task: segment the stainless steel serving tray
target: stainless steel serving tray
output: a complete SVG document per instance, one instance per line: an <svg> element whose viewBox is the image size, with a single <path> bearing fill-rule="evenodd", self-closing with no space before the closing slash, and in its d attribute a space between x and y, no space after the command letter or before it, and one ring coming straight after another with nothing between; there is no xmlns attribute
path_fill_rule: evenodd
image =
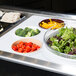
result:
<svg viewBox="0 0 76 76"><path fill-rule="evenodd" d="M76 68L74 67L73 67L66 65L62 65L51 62L46 61L33 58L25 56L23 56L19 55L6 52L4 52L0 50L0 58L5 60L20 64L27 65L33 67L38 68L49 71L53 71L54 72L63 74L68 75L76 75L76 71L75 73ZM26 19L32 16L32 15L43 16L47 17L51 16L55 16L56 18L60 18L58 17L65 19L72 20L76 21L76 16L74 15L70 15L62 14L54 13L46 12L36 11L32 12L32 10L29 10L17 8L10 8L12 7L8 8L9 7L6 8L2 6L0 9L2 10L11 11L15 10L18 11L22 12L26 14ZM20 22L16 24L8 30L11 30L12 29L23 21L24 20L20 21ZM9 32L7 31L5 32L4 33ZM5 35L3 34L0 36Z"/></svg>
<svg viewBox="0 0 76 76"><path fill-rule="evenodd" d="M9 23L0 21L0 25L2 25L3 29L4 30L0 32L0 36L2 36L2 34L9 30L11 27L16 26L17 23L19 22L20 23L24 20L26 19L26 15L23 13L21 13L20 19L17 21L13 23ZM8 11L4 10L6 12L10 12L12 11ZM13 10L12 12L14 12ZM15 12L16 12L16 11L15 10Z"/></svg>

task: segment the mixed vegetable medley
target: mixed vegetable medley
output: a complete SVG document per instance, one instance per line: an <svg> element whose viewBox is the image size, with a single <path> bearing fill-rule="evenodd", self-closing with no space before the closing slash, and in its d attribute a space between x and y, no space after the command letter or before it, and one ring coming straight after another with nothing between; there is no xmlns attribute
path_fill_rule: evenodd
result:
<svg viewBox="0 0 76 76"><path fill-rule="evenodd" d="M17 45L13 45L12 48L14 51L21 53L27 53L35 51L39 49L41 47L31 42L26 42L20 41Z"/></svg>
<svg viewBox="0 0 76 76"><path fill-rule="evenodd" d="M22 37L29 37L34 36L40 33L40 30L39 29L35 29L35 30L31 28L27 27L24 29L20 28L15 31L15 34Z"/></svg>
<svg viewBox="0 0 76 76"><path fill-rule="evenodd" d="M74 28L66 28L68 27L59 29L59 34L57 34L57 35L52 37L47 40L47 44L52 48L57 51L58 51L62 53L73 55L76 55L76 29Z"/></svg>

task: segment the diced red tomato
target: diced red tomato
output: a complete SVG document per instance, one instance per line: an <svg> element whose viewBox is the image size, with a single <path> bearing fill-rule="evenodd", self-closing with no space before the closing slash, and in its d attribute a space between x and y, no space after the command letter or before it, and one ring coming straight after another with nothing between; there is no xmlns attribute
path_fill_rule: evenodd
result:
<svg viewBox="0 0 76 76"><path fill-rule="evenodd" d="M32 47L32 42L28 42L30 43L27 43L27 47L28 46Z"/></svg>
<svg viewBox="0 0 76 76"><path fill-rule="evenodd" d="M26 45L24 46L27 46L27 42L23 43Z"/></svg>
<svg viewBox="0 0 76 76"><path fill-rule="evenodd" d="M21 44L19 44L20 49L23 45Z"/></svg>
<svg viewBox="0 0 76 76"><path fill-rule="evenodd" d="M25 43L22 41L20 41L19 44L23 45Z"/></svg>
<svg viewBox="0 0 76 76"><path fill-rule="evenodd" d="M20 48L19 47L18 52L22 53L24 51L22 50L24 49Z"/></svg>
<svg viewBox="0 0 76 76"><path fill-rule="evenodd" d="M19 44L17 44L17 48L20 48Z"/></svg>
<svg viewBox="0 0 76 76"><path fill-rule="evenodd" d="M32 47L35 47L33 48L37 49L37 45L35 44L33 44Z"/></svg>
<svg viewBox="0 0 76 76"><path fill-rule="evenodd" d="M23 52L23 53L27 53L25 49Z"/></svg>
<svg viewBox="0 0 76 76"><path fill-rule="evenodd" d="M16 45L12 46L12 49L15 51L17 51L17 47L15 46Z"/></svg>
<svg viewBox="0 0 76 76"><path fill-rule="evenodd" d="M34 44L31 46L34 47L38 45Z"/></svg>
<svg viewBox="0 0 76 76"><path fill-rule="evenodd" d="M13 51L14 50L15 51L17 51L21 53L25 53L32 52L40 48L41 47L31 42L27 42L29 43L21 41L15 46L16 45L12 46Z"/></svg>
<svg viewBox="0 0 76 76"><path fill-rule="evenodd" d="M26 52L30 52L31 50L32 49L28 46L26 46Z"/></svg>
<svg viewBox="0 0 76 76"><path fill-rule="evenodd" d="M24 45L24 42L20 41L22 42L19 42L19 46L21 49L22 45Z"/></svg>
<svg viewBox="0 0 76 76"><path fill-rule="evenodd" d="M25 49L27 47L24 45L22 45L22 49Z"/></svg>
<svg viewBox="0 0 76 76"><path fill-rule="evenodd" d="M36 49L37 48L33 47L31 48L31 52L35 51Z"/></svg>
<svg viewBox="0 0 76 76"><path fill-rule="evenodd" d="M37 49L39 49L41 47L37 45Z"/></svg>

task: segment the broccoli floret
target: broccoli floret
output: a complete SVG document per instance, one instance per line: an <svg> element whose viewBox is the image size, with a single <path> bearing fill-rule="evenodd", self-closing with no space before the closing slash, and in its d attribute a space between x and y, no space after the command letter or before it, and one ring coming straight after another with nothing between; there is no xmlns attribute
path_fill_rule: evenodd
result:
<svg viewBox="0 0 76 76"><path fill-rule="evenodd" d="M37 29L35 30L36 34L39 34L41 32L39 31L41 30Z"/></svg>
<svg viewBox="0 0 76 76"><path fill-rule="evenodd" d="M20 32L24 29L20 28L16 30L15 33L15 34L19 36Z"/></svg>
<svg viewBox="0 0 76 76"><path fill-rule="evenodd" d="M27 27L23 30L27 30L26 31L30 28Z"/></svg>
<svg viewBox="0 0 76 76"><path fill-rule="evenodd" d="M31 32L29 32L24 36L27 37L31 37Z"/></svg>
<svg viewBox="0 0 76 76"><path fill-rule="evenodd" d="M32 30L30 27L27 31L28 31L28 32Z"/></svg>
<svg viewBox="0 0 76 76"><path fill-rule="evenodd" d="M28 31L22 30L19 35L19 36L26 37L24 36L28 33L26 32Z"/></svg>
<svg viewBox="0 0 76 76"><path fill-rule="evenodd" d="M32 29L27 27L23 30L29 31L28 32L32 30Z"/></svg>
<svg viewBox="0 0 76 76"><path fill-rule="evenodd" d="M24 36L26 37L30 37L36 35L36 31L35 33L33 29L27 33L28 34Z"/></svg>
<svg viewBox="0 0 76 76"><path fill-rule="evenodd" d="M35 36L36 34L36 33L33 29L30 31L32 36Z"/></svg>
<svg viewBox="0 0 76 76"><path fill-rule="evenodd" d="M35 36L37 34L34 32L32 32L32 36Z"/></svg>

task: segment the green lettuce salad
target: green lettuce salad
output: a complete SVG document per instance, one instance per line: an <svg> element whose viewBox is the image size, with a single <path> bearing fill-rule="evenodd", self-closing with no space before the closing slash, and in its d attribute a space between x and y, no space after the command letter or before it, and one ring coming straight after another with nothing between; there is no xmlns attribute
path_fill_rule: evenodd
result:
<svg viewBox="0 0 76 76"><path fill-rule="evenodd" d="M58 51L62 53L73 55L76 55L76 29L74 28L66 28L68 27L59 29L59 34L57 34L57 35L52 37L47 40L47 44L52 48L57 51Z"/></svg>

